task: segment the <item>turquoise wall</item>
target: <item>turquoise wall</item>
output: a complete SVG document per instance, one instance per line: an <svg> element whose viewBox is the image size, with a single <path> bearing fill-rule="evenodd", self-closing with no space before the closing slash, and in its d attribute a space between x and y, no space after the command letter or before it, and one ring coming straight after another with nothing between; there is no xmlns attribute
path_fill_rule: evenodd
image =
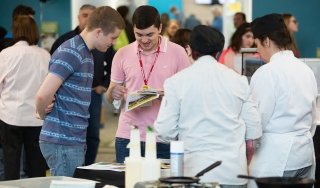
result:
<svg viewBox="0 0 320 188"><path fill-rule="evenodd" d="M320 48L320 39L319 35L320 27L320 10L319 12L320 4L320 0L306 0L308 1L300 0L253 0L253 16L252 14L253 19L260 16L270 13L282 13L287 12L293 14L296 18L299 24L299 30L296 34L296 38L300 52L302 57L316 57L316 52L317 48Z"/></svg>
<svg viewBox="0 0 320 188"><path fill-rule="evenodd" d="M183 5L182 0L160 0L162 1L156 0L148 0L148 4L152 6L156 7L160 14L164 13L168 13L171 18L173 18L173 16L170 12L170 8L173 6L178 7L176 8L180 11L183 10Z"/></svg>
<svg viewBox="0 0 320 188"><path fill-rule="evenodd" d="M69 0L48 0L47 2L42 4L42 9L43 21L54 21L58 22L58 31L60 35L66 32L71 30L71 6ZM31 7L35 10L36 14L35 15L35 19L40 29L40 12L41 14L40 1L38 0L1 0L0 11L1 14L0 19L0 26L5 27L9 31L11 31L11 22L12 12L15 7L20 4L26 5Z"/></svg>

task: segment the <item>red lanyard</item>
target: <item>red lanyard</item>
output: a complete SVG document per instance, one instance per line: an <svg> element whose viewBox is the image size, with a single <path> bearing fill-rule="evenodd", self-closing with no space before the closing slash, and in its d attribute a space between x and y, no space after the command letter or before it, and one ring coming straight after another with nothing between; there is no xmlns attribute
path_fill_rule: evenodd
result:
<svg viewBox="0 0 320 188"><path fill-rule="evenodd" d="M139 61L141 69L141 70L143 77L145 86L147 86L149 78L153 70L155 64L160 52L160 45L158 42L158 45L155 58L151 68L149 74L147 78L145 76L145 72L144 72L142 60L141 56L141 52L142 51L138 50L139 57Z"/></svg>

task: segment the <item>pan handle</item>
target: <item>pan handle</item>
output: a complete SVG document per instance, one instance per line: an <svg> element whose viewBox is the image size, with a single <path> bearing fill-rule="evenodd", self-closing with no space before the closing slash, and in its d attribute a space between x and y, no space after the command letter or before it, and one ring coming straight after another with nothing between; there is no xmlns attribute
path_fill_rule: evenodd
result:
<svg viewBox="0 0 320 188"><path fill-rule="evenodd" d="M222 161L218 161L214 163L208 167L201 171L197 174L196 175L195 177L199 177L211 170L216 167L220 165L221 165Z"/></svg>
<svg viewBox="0 0 320 188"><path fill-rule="evenodd" d="M239 175L236 177L246 179L254 179L255 181L256 177L245 175Z"/></svg>

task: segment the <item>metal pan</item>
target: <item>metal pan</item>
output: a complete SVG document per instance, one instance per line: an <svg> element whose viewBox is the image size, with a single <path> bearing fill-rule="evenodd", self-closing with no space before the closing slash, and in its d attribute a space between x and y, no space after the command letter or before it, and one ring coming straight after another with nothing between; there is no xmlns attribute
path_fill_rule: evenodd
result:
<svg viewBox="0 0 320 188"><path fill-rule="evenodd" d="M173 177L160 178L159 181L163 183L176 184L187 184L198 183L200 180L199 176L200 177L206 173L207 172L220 165L221 165L222 161L218 161L201 171L194 177L185 177L181 176Z"/></svg>
<svg viewBox="0 0 320 188"><path fill-rule="evenodd" d="M312 188L314 183L315 183L315 180L306 178L290 177L263 177L259 178L251 176L242 175L238 175L239 178L254 179L256 183L259 188L304 188Z"/></svg>

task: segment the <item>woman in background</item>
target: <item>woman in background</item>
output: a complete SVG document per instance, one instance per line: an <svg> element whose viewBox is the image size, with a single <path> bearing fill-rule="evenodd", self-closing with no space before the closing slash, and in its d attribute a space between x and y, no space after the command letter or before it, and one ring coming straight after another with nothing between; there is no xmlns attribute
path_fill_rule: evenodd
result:
<svg viewBox="0 0 320 188"><path fill-rule="evenodd" d="M167 38L171 41L172 38L180 27L180 25L178 21L176 20L172 20L168 21L166 28L164 32L163 36Z"/></svg>
<svg viewBox="0 0 320 188"><path fill-rule="evenodd" d="M0 125L3 151L4 155L5 180L12 180L20 178L20 160L22 145L25 149L26 165L26 173L28 177L38 177L45 176L46 167L46 163L41 153L39 146L39 136L43 122L35 117L35 95L48 71L48 67L50 55L47 51L37 46L39 39L39 34L37 26L33 18L29 16L16 16L13 21L13 38L16 44L1 51L0 56Z"/></svg>
<svg viewBox="0 0 320 188"><path fill-rule="evenodd" d="M299 58L300 57L300 53L298 49L294 34L294 33L298 32L298 23L296 19L292 14L288 13L285 13L281 16L283 16L284 22L289 32L292 39L292 42L290 46L290 50L292 50L295 56L295 57Z"/></svg>
<svg viewBox="0 0 320 188"><path fill-rule="evenodd" d="M230 44L228 48L224 50L220 56L218 61L223 64L239 73L241 73L241 56L240 49L243 48L250 48L254 46L254 41L250 23L245 23L241 25L240 25L232 36L230 42Z"/></svg>
<svg viewBox="0 0 320 188"><path fill-rule="evenodd" d="M179 28L173 37L172 37L171 41L183 47L185 50L190 60L190 63L194 62L193 61L191 54L191 49L189 45L190 39L191 30L190 29L182 28L180 30Z"/></svg>

